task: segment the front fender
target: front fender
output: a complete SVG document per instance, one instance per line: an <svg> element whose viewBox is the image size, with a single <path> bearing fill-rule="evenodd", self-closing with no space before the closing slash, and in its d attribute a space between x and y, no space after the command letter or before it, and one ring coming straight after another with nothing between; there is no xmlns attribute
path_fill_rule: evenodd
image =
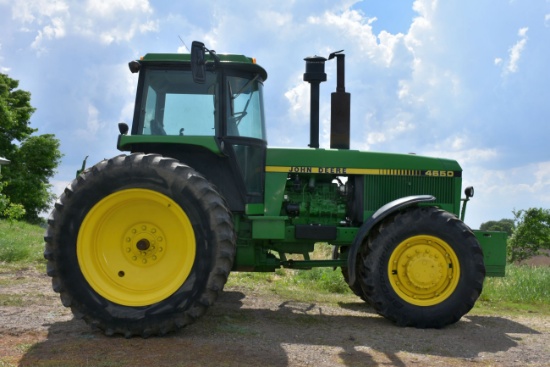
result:
<svg viewBox="0 0 550 367"><path fill-rule="evenodd" d="M350 287L353 286L356 280L356 258L360 247L373 227L391 214L405 207L413 205L418 203L425 202L435 201L436 197L429 195L416 195L397 199L388 203L381 207L370 217L363 223L353 241L348 254L348 278Z"/></svg>

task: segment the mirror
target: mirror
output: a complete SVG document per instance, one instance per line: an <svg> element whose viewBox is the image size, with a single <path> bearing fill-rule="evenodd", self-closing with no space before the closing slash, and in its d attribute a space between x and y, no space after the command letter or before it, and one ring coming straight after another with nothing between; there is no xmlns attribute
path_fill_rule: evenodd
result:
<svg viewBox="0 0 550 367"><path fill-rule="evenodd" d="M202 84L206 82L205 69L205 50L204 43L193 40L191 48L191 68L194 82Z"/></svg>

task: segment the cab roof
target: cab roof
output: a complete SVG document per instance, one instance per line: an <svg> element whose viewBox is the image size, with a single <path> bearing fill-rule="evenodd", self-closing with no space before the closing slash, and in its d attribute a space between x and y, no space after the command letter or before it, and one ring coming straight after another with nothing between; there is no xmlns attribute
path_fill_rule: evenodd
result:
<svg viewBox="0 0 550 367"><path fill-rule="evenodd" d="M267 73L265 69L256 63L255 58L248 57L244 55L230 54L217 54L220 60L220 67L241 70L260 74L261 78L265 81L267 78ZM166 62L170 63L175 62L190 63L192 55L183 53L149 53L140 58L139 63L146 63ZM215 62L212 56L206 53L205 60L208 64Z"/></svg>

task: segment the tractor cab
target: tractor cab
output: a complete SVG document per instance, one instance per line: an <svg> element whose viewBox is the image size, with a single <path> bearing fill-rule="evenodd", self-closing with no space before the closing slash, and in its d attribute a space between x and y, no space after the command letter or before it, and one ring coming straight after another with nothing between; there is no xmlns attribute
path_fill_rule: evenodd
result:
<svg viewBox="0 0 550 367"><path fill-rule="evenodd" d="M131 72L139 72L139 77L131 135L127 135L122 128L118 146L122 150L157 153L175 158L194 168L217 186L227 200L232 211L244 211L247 203L263 203L263 187L265 166L266 142L263 102L263 83L267 77L265 70L256 64L254 59L239 55L218 55L211 50L206 56L204 44L193 43L192 54L148 54L138 61L133 61L129 64Z"/></svg>

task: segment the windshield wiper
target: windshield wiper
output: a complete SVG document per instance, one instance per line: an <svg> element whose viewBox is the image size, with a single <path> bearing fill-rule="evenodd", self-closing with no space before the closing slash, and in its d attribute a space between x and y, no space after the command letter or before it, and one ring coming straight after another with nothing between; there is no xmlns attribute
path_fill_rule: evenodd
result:
<svg viewBox="0 0 550 367"><path fill-rule="evenodd" d="M255 77L247 82L233 97L232 95L232 99L235 99L241 95L243 90L245 90L250 84L258 79L259 75L260 74L256 74Z"/></svg>

